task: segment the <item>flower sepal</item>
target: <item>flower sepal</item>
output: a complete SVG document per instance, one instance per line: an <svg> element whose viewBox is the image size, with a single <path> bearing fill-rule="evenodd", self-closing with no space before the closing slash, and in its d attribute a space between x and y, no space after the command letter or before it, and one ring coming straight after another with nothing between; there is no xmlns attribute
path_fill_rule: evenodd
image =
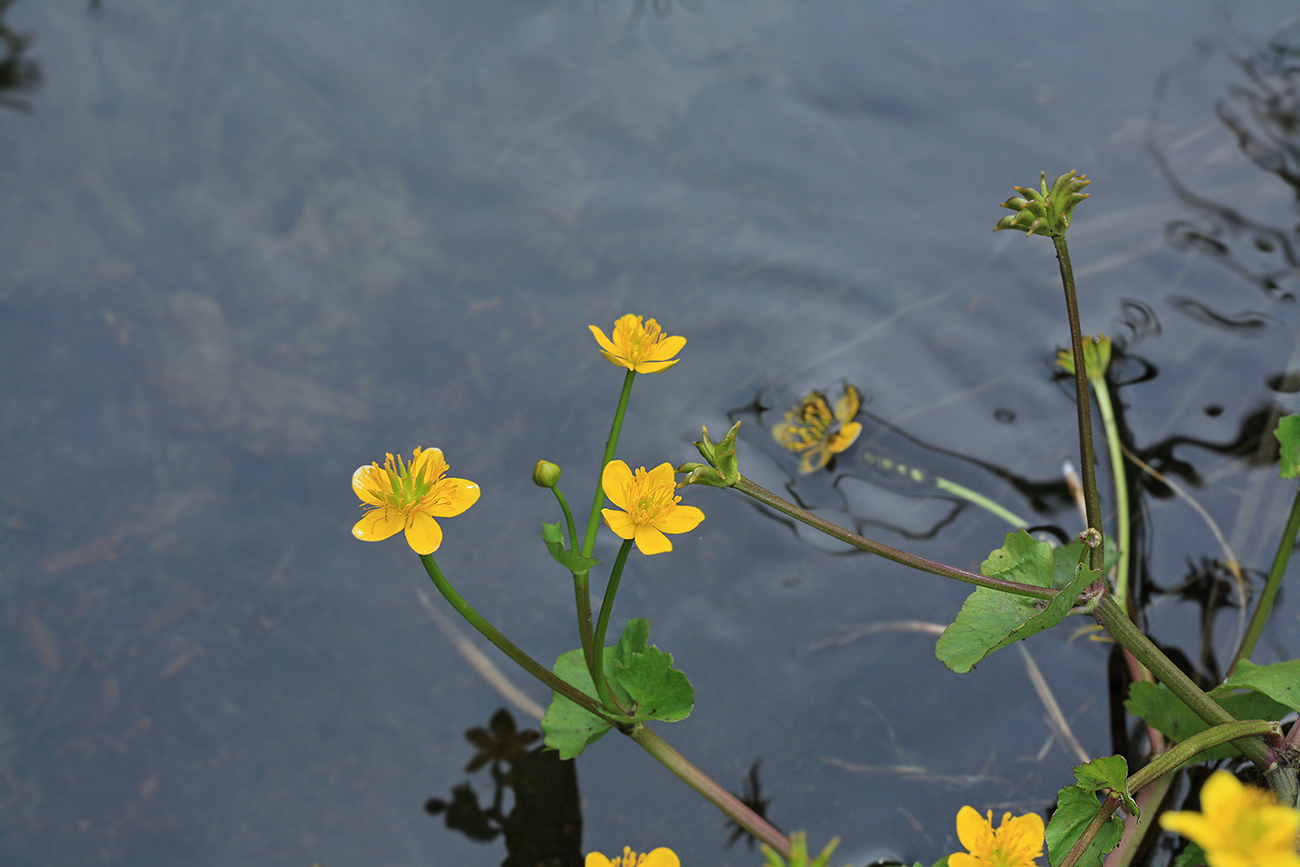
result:
<svg viewBox="0 0 1300 867"><path fill-rule="evenodd" d="M701 484L725 488L736 485L741 477L739 472L736 451L736 439L741 421L737 421L717 444L713 442L705 425L702 429L702 440L694 443L697 449L706 462L707 466L697 463L685 463L675 471L690 474L682 485Z"/></svg>
<svg viewBox="0 0 1300 867"><path fill-rule="evenodd" d="M815 859L809 859L805 832L795 832L790 835L791 851L791 856L788 862L766 844L762 844L762 849L767 859L767 867L827 867L830 858L839 842L839 838L833 838Z"/></svg>
<svg viewBox="0 0 1300 867"><path fill-rule="evenodd" d="M1092 181L1073 170L1056 178L1049 190L1044 172L1040 174L1040 190L1027 187L1013 187L1021 195L1011 198L1000 205L1016 212L1012 215L1002 218L995 227L995 231L1007 229L1023 230L1027 235L1037 234L1052 237L1062 237L1069 227L1072 210L1089 195L1080 191Z"/></svg>
<svg viewBox="0 0 1300 867"><path fill-rule="evenodd" d="M1112 351L1112 339L1105 335L1091 336L1084 335L1082 339L1086 379L1094 381L1103 379L1110 362ZM1073 376L1075 369L1072 348L1058 350L1057 365Z"/></svg>

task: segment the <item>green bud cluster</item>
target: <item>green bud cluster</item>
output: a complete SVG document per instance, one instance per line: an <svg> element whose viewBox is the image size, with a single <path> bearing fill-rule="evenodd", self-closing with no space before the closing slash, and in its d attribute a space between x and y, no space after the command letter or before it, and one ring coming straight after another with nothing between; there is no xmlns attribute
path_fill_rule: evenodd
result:
<svg viewBox="0 0 1300 867"><path fill-rule="evenodd" d="M1037 234L1052 237L1062 237L1070 224L1070 215L1075 206L1090 195L1080 191L1091 182L1073 170L1056 178L1049 190L1046 180L1045 172L1041 173L1040 190L1024 187L1013 187L1019 194L1000 205L1017 213L1003 218L995 225L995 230L1014 229L1024 231L1028 235Z"/></svg>
<svg viewBox="0 0 1300 867"><path fill-rule="evenodd" d="M676 473L689 473L688 478L681 485L702 484L719 487L729 487L735 485L740 479L736 455L736 438L741 421L737 421L717 444L712 441L706 427L703 428L703 440L693 444L708 463L685 463L676 469Z"/></svg>

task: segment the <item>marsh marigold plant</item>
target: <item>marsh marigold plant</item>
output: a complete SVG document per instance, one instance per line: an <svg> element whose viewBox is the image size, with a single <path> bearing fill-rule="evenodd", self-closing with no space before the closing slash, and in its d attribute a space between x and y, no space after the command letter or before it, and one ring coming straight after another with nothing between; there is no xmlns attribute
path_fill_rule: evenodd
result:
<svg viewBox="0 0 1300 867"><path fill-rule="evenodd" d="M466 479L444 477L449 468L440 449L416 449L409 463L388 453L383 468L376 463L360 467L353 473L352 486L367 512L353 527L353 536L364 541L381 541L403 530L409 546L421 555L430 554L440 547L444 535L436 519L459 515L475 503L481 494L478 485Z"/></svg>
<svg viewBox="0 0 1300 867"><path fill-rule="evenodd" d="M605 496L622 511L603 509L602 514L606 523L621 539L633 540L642 554L651 555L673 550L665 533L679 534L691 531L706 517L697 507L679 505L681 497L675 495L677 487L672 464L664 463L649 471L641 468L634 474L623 460L615 460L607 464L602 474L602 486Z"/></svg>
<svg viewBox="0 0 1300 867"><path fill-rule="evenodd" d="M646 854L638 854L632 851L629 847L625 847L623 855L611 859L600 853L594 852L588 854L585 861L585 867L680 867L679 857L671 850L665 847L659 847Z"/></svg>
<svg viewBox="0 0 1300 867"><path fill-rule="evenodd" d="M1042 818L1035 813L1014 817L1009 812L1004 814L998 828L993 827L991 810L984 816L970 806L965 806L958 813L956 823L958 838L968 851L951 854L948 859L949 867L1034 867L1042 854L1045 837L1045 828Z"/></svg>
<svg viewBox="0 0 1300 867"><path fill-rule="evenodd" d="M624 367L639 373L652 373L661 371L677 363L680 359L672 358L686 345L686 337L665 335L654 318L643 322L643 317L628 313L616 321L611 339L606 337L602 330L594 325L588 326L600 346L601 353L614 365Z"/></svg>
<svg viewBox="0 0 1300 867"><path fill-rule="evenodd" d="M1214 773L1204 785L1201 792L1202 812L1189 811L1169 812L1161 815L1160 824L1164 829L1174 831L1197 843L1204 852L1210 867L1300 867L1300 856L1297 852L1297 834L1300 830L1300 811L1279 804L1271 792L1245 785L1229 772L1220 770Z"/></svg>

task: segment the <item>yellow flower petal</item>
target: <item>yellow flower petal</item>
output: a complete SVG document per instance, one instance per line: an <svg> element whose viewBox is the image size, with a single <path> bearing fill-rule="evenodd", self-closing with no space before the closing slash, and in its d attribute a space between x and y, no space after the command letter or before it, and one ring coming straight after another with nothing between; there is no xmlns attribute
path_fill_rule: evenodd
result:
<svg viewBox="0 0 1300 867"><path fill-rule="evenodd" d="M695 529L705 518L704 512L697 507L677 505L657 526L662 532L677 534L689 532Z"/></svg>
<svg viewBox="0 0 1300 867"><path fill-rule="evenodd" d="M618 356L619 352L618 348L607 338L601 329L594 325L588 326L600 347L605 353L607 357L614 356ZM611 358L614 363L620 363ZM593 855L599 853L592 853Z"/></svg>
<svg viewBox="0 0 1300 867"><path fill-rule="evenodd" d="M836 403L834 415L837 420L846 425L856 417L861 407L861 400L857 388L850 384L846 384L844 393Z"/></svg>
<svg viewBox="0 0 1300 867"><path fill-rule="evenodd" d="M650 362L658 362L670 359L681 351L687 343L687 339L683 336L670 336L662 339L646 360Z"/></svg>
<svg viewBox="0 0 1300 867"><path fill-rule="evenodd" d="M653 850L645 856L639 867L680 867L680 861L677 855L671 850L665 847L660 847Z"/></svg>
<svg viewBox="0 0 1300 867"><path fill-rule="evenodd" d="M853 422L842 426L840 430L829 437L827 443L830 453L837 454L843 452L856 441L862 430L862 424Z"/></svg>
<svg viewBox="0 0 1300 867"><path fill-rule="evenodd" d="M352 531L355 538L365 541L380 541L388 538L404 528L405 522L401 515L385 508L376 508L366 513L354 526Z"/></svg>
<svg viewBox="0 0 1300 867"><path fill-rule="evenodd" d="M629 512L606 509L602 509L602 514L608 527L622 539L634 539L636 531L636 525Z"/></svg>
<svg viewBox="0 0 1300 867"><path fill-rule="evenodd" d="M586 857L584 867L612 867L611 860L599 852L591 852Z"/></svg>
<svg viewBox="0 0 1300 867"><path fill-rule="evenodd" d="M449 468L441 450L437 448L423 449L416 447L410 466L410 471L414 476L424 472L424 477L427 481L431 481L446 472Z"/></svg>
<svg viewBox="0 0 1300 867"><path fill-rule="evenodd" d="M414 512L409 516L405 531L406 539L411 548L421 555L433 553L440 547L443 537L443 533L441 527L431 516L424 512Z"/></svg>
<svg viewBox="0 0 1300 867"><path fill-rule="evenodd" d="M387 476L378 466L372 464L359 467L354 473L352 482L353 490L362 501L368 504L376 506L384 505L385 501L373 493L373 489L387 490L389 486Z"/></svg>
<svg viewBox="0 0 1300 867"><path fill-rule="evenodd" d="M808 474L824 468L832 456L829 449L825 443L818 443L803 454L800 463L800 474Z"/></svg>
<svg viewBox="0 0 1300 867"><path fill-rule="evenodd" d="M641 362L634 365L633 368L637 373L646 374L659 372L676 364L681 359L674 359L669 361L647 362Z"/></svg>
<svg viewBox="0 0 1300 867"><path fill-rule="evenodd" d="M673 546L671 542L660 530L648 525L638 525L635 529L635 544L642 554L647 556L671 551Z"/></svg>
<svg viewBox="0 0 1300 867"><path fill-rule="evenodd" d="M956 828L959 841L969 852L976 853L986 850L991 847L993 840L993 834L991 819L987 819L972 807L963 805L956 818Z"/></svg>
<svg viewBox="0 0 1300 867"><path fill-rule="evenodd" d="M481 493L479 486L469 480L457 478L444 478L436 485L437 499L429 505L429 514L435 517L452 517L460 514L476 503Z"/></svg>
<svg viewBox="0 0 1300 867"><path fill-rule="evenodd" d="M602 489L606 497L617 507L625 510L629 509L626 493L633 480L633 472L623 460L613 460L606 465L602 473Z"/></svg>

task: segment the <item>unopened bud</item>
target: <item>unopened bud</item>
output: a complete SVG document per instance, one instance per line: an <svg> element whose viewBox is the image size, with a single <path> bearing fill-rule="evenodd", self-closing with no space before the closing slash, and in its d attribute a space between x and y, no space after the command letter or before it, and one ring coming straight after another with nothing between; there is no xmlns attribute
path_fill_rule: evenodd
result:
<svg viewBox="0 0 1300 867"><path fill-rule="evenodd" d="M547 488L554 488L561 476L561 469L557 464L544 460L539 460L535 465L532 475L533 482L540 487Z"/></svg>

